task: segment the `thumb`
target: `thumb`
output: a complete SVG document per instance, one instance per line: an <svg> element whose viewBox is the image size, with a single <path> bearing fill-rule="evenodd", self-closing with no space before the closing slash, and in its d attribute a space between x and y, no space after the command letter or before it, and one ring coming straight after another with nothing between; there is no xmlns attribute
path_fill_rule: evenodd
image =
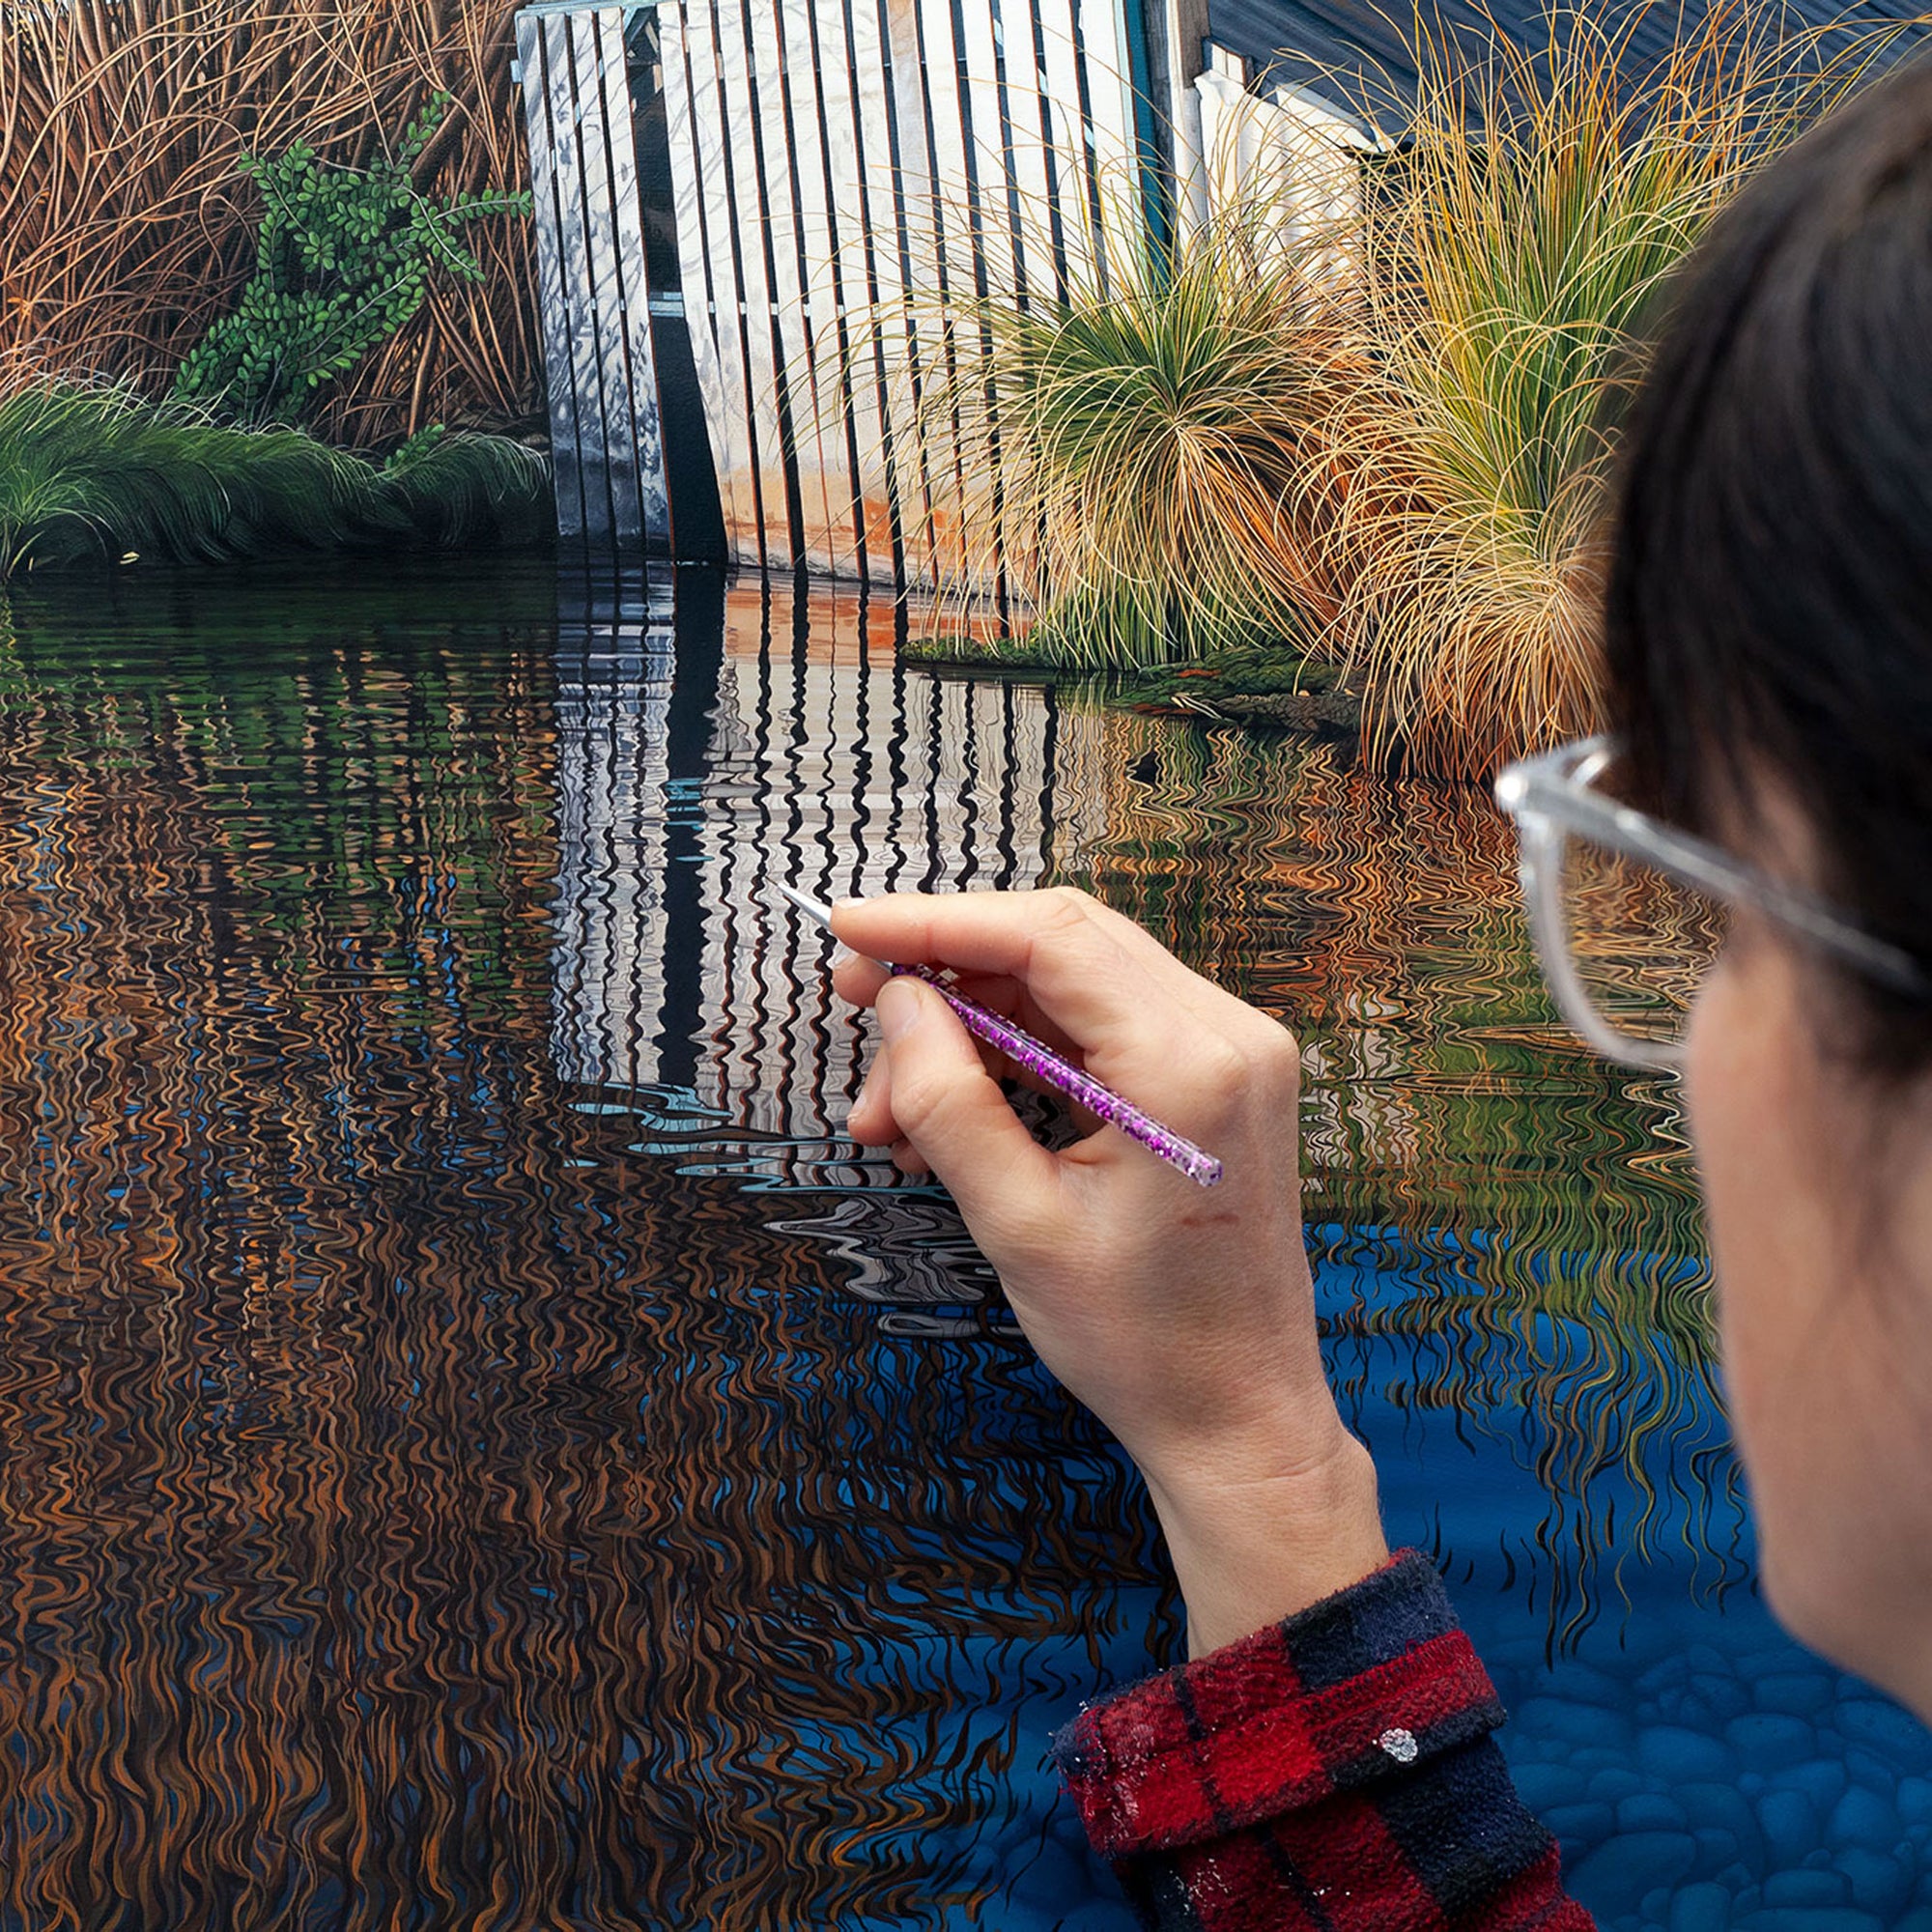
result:
<svg viewBox="0 0 1932 1932"><path fill-rule="evenodd" d="M951 1192L970 1223L979 1214L1009 1216L1040 1204L1058 1180L1055 1157L1034 1141L986 1069L964 1024L936 989L909 976L898 976L881 987L875 1003L881 1030L890 1046L891 1111L901 1131Z"/></svg>

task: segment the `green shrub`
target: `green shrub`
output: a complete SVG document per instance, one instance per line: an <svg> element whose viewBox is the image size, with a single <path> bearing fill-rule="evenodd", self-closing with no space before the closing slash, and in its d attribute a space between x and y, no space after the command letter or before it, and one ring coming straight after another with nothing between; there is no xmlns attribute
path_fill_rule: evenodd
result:
<svg viewBox="0 0 1932 1932"><path fill-rule="evenodd" d="M244 156L242 166L265 197L256 269L235 312L214 325L181 365L174 387L177 398L204 401L243 423L298 422L323 385L345 373L416 314L438 269L466 282L481 282L484 270L458 238L463 224L487 216L530 213L528 193L491 193L433 201L414 188L411 172L447 110L449 96L438 94L410 127L398 155L365 170L327 162L299 142L274 161Z"/></svg>

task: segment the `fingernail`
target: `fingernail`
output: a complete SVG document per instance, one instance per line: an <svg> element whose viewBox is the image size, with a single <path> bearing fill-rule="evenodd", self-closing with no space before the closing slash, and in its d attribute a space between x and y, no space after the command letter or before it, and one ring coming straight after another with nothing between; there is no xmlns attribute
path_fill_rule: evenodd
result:
<svg viewBox="0 0 1932 1932"><path fill-rule="evenodd" d="M889 1042L896 1040L905 1035L918 1020L920 1002L912 987L898 979L893 979L881 988L876 1001L875 1009L882 1034Z"/></svg>
<svg viewBox="0 0 1932 1932"><path fill-rule="evenodd" d="M851 949L840 943L836 945L831 963L832 968L835 972L858 956Z"/></svg>

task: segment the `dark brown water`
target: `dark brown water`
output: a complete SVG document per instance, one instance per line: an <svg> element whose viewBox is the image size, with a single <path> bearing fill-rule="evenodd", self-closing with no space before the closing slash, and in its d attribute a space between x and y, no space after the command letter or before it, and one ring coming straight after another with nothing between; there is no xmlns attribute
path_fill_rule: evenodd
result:
<svg viewBox="0 0 1932 1932"><path fill-rule="evenodd" d="M712 585L563 582L546 568L463 563L398 582L245 574L20 592L0 628L0 1928L1111 1927L1125 1923L1040 1766L1046 1734L1096 1690L1174 1655L1179 1628L1131 1472L1017 1344L949 1204L839 1138L866 1037L824 982L822 950L767 889L1083 882L1243 995L1294 1020L1309 1047L1309 1199L1334 1372L1387 1471L1393 1533L1437 1550L1514 1697L1528 1777L1603 1676L1627 1758L1662 1725L1723 1740L1738 1713L1649 1682L1693 1640L1735 1676L1777 1647L1752 1597L1748 1543L1712 1386L1692 1188L1670 1090L1594 1065L1552 1028L1517 913L1506 832L1477 795L1369 782L1324 749L1100 708L1075 692L901 669L889 611ZM1764 1834L1677 1875L1722 1888L1746 1925L1753 1885L1833 1841L1790 1857ZM1885 1761L1901 1845L1920 1743L1910 1732ZM1609 1810L1568 1831L1575 1856L1618 1850ZM1819 1721L1802 1762L1850 1761Z"/></svg>

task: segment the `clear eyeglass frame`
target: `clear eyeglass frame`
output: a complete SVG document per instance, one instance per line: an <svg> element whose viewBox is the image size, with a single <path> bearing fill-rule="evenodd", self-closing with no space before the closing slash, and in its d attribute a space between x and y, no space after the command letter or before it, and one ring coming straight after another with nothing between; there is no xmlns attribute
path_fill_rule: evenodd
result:
<svg viewBox="0 0 1932 1932"><path fill-rule="evenodd" d="M1681 1042L1645 1038L1619 1028L1589 995L1572 950L1562 904L1565 846L1575 837L1632 860L1730 906L1761 912L1832 959L1906 997L1932 998L1932 980L1913 955L1870 934L1825 900L1746 865L1712 843L1668 826L1594 787L1618 755L1616 743L1607 737L1592 737L1508 765L1493 781L1496 800L1518 830L1521 887L1540 963L1564 1019L1593 1049L1607 1059L1653 1069L1676 1069L1681 1064Z"/></svg>

